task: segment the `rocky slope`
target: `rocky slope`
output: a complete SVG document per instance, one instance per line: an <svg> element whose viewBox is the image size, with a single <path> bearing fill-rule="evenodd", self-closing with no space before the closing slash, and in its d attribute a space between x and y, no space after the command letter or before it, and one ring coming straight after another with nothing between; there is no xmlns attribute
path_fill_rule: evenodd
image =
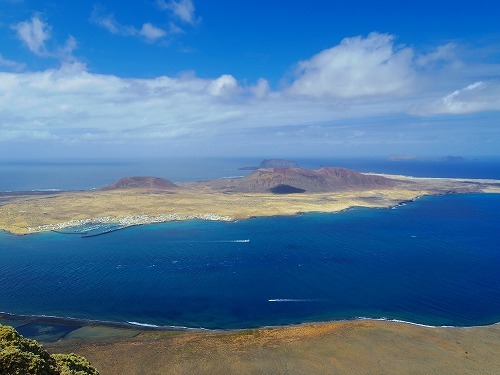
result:
<svg viewBox="0 0 500 375"><path fill-rule="evenodd" d="M178 188L178 186L170 181L166 179L155 177L134 176L130 177L125 177L101 189L104 190L134 189L159 190L170 190Z"/></svg>
<svg viewBox="0 0 500 375"><path fill-rule="evenodd" d="M220 180L206 181L202 183L205 187L213 189L235 192L271 192L278 193L323 192L353 190L359 190L381 188L389 188L396 185L396 181L381 176L367 175L354 171L341 168L323 168L315 170L311 170L300 168L268 168L264 169L259 169L243 178Z"/></svg>

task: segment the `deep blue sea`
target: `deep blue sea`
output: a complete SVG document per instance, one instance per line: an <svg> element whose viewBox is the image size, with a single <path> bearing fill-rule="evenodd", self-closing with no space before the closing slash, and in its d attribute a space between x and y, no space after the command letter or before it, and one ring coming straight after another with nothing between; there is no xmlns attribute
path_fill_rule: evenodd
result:
<svg viewBox="0 0 500 375"><path fill-rule="evenodd" d="M214 328L237 328L356 318L361 317L395 319L430 325L472 326L500 322L500 194L470 194L422 198L394 209L355 208L336 214L308 214L292 217L259 218L229 223L193 221L168 223L135 227L91 238L53 233L19 236L0 232L0 311L17 314L40 315L160 325Z"/></svg>

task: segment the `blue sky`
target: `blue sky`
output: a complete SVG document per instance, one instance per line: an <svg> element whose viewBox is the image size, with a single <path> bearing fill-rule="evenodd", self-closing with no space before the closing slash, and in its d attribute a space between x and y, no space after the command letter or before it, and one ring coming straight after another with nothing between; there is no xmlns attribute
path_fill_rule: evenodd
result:
<svg viewBox="0 0 500 375"><path fill-rule="evenodd" d="M500 154L500 6L497 1L451 2L442 0L410 2L396 1L209 1L181 0L87 1L0 0L0 158L76 157L209 156L387 156L392 154L489 156Z"/></svg>

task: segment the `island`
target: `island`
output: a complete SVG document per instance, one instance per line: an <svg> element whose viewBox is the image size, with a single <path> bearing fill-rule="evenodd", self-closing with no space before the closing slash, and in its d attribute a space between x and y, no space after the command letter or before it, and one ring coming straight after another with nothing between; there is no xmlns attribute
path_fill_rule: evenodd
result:
<svg viewBox="0 0 500 375"><path fill-rule="evenodd" d="M500 193L500 180L448 178L419 178L397 175L362 173L342 168L322 168L313 170L296 167L283 168L260 168L242 178L226 178L195 182L172 182L163 178L138 176L126 177L99 189L79 191L37 192L0 192L0 228L11 233L21 235L53 230L58 231L89 225L115 225L109 230L122 229L129 226L189 219L231 221L256 217L283 215L293 215L306 212L337 212L353 207L393 207L421 196L463 193Z"/></svg>
<svg viewBox="0 0 500 375"><path fill-rule="evenodd" d="M299 166L296 162L288 160L282 159L265 159L258 165L260 166L250 166L239 168L239 170L255 170L265 168L298 168Z"/></svg>

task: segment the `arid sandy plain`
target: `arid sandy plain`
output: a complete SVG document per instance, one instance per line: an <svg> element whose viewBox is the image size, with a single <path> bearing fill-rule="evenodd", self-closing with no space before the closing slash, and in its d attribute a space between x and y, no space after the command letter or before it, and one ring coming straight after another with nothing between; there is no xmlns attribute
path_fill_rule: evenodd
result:
<svg viewBox="0 0 500 375"><path fill-rule="evenodd" d="M500 181L492 180L413 178L402 176L383 175L396 181L395 187L365 190L361 189L317 193L285 194L238 192L227 192L223 188L215 189L205 183L180 183L179 187L170 191L143 189L95 190L39 193L35 194L31 192L0 193L0 229L16 234L25 234L66 228L93 222L117 222L127 225L133 225L189 219L219 220L228 221L263 216L292 215L305 212L337 212L354 206L371 207L390 207L421 196L454 193L483 192L500 192Z"/></svg>

